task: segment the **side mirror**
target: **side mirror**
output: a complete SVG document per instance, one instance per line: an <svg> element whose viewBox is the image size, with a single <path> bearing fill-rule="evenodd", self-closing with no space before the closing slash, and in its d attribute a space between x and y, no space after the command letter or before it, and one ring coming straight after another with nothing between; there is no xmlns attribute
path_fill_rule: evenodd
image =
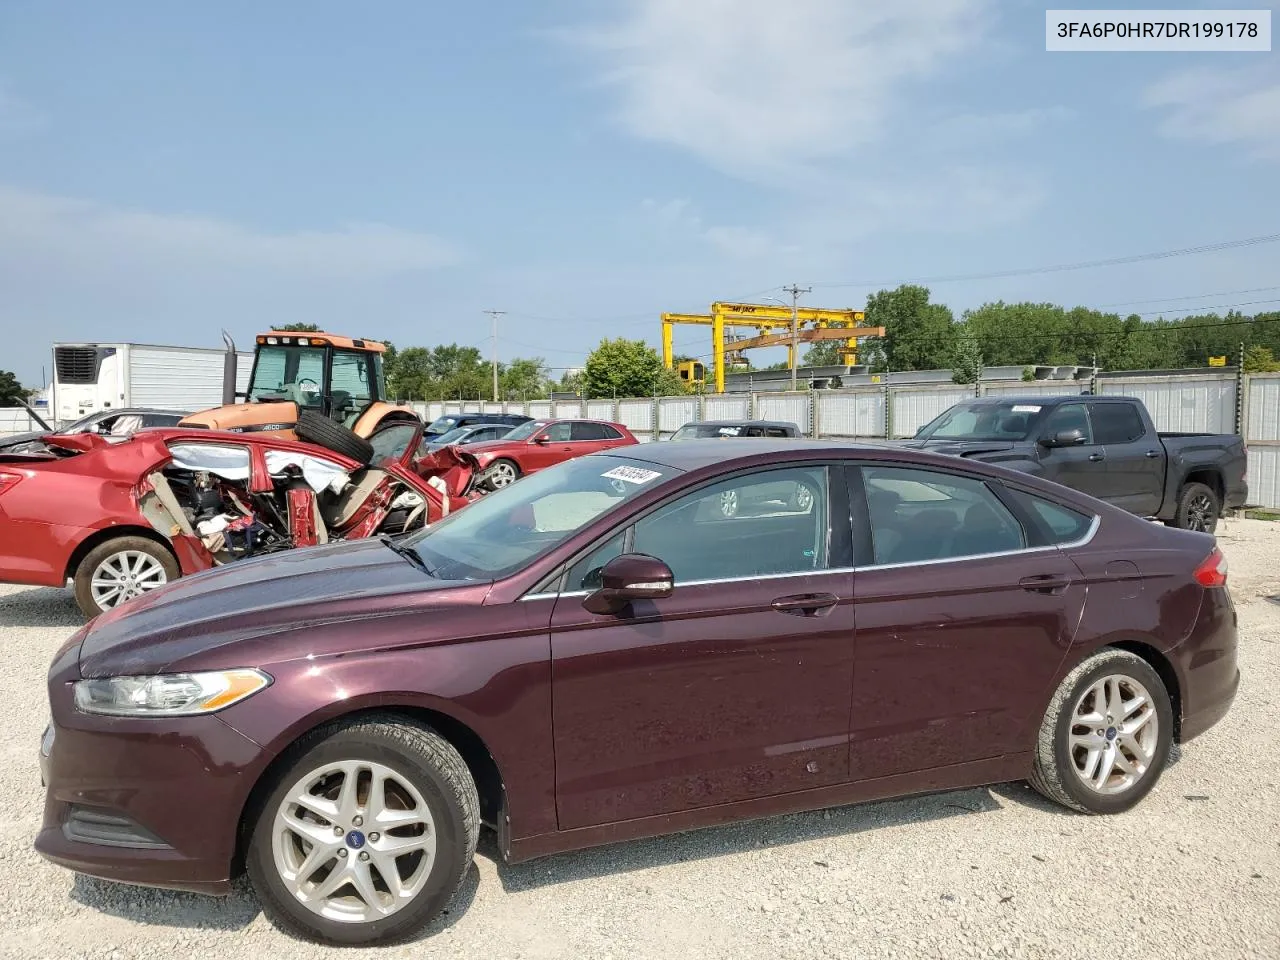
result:
<svg viewBox="0 0 1280 960"><path fill-rule="evenodd" d="M546 444L550 442L550 437L546 434L539 434L533 438L533 442L537 444Z"/></svg>
<svg viewBox="0 0 1280 960"><path fill-rule="evenodd" d="M583 600L583 607L590 612L600 615L617 614L634 600L645 599L661 599L673 595L674 575L666 563L656 558L641 554L628 554L616 557L607 563L600 572L601 587Z"/></svg>
<svg viewBox="0 0 1280 960"><path fill-rule="evenodd" d="M1060 431L1055 434L1041 438L1040 443L1044 446L1050 448L1073 446L1085 443L1086 439L1082 430L1078 428Z"/></svg>

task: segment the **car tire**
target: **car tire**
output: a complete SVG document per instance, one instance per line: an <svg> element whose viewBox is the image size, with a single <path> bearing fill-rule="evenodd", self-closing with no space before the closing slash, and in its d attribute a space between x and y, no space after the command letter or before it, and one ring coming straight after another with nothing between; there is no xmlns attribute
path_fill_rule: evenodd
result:
<svg viewBox="0 0 1280 960"><path fill-rule="evenodd" d="M1154 787L1166 766L1172 743L1173 719L1172 705L1165 684L1147 661L1126 651L1106 647L1072 669L1058 687L1046 711L1035 746L1030 784L1043 796L1076 811L1093 814L1118 814L1133 807Z"/></svg>
<svg viewBox="0 0 1280 960"><path fill-rule="evenodd" d="M1173 526L1183 529L1214 533L1221 513L1221 504L1217 494L1212 488L1202 483L1194 482L1185 485L1180 492Z"/></svg>
<svg viewBox="0 0 1280 960"><path fill-rule="evenodd" d="M174 556L167 547L144 536L123 536L110 539L96 546L82 558L72 576L76 602L85 616L91 618L126 601L179 578L181 570ZM119 588L112 588L110 581L119 581Z"/></svg>
<svg viewBox="0 0 1280 960"><path fill-rule="evenodd" d="M509 485L519 479L521 475L521 470L515 462L506 458L496 459L485 471L480 483L488 490L495 491Z"/></svg>
<svg viewBox="0 0 1280 960"><path fill-rule="evenodd" d="M292 750L292 759L255 815L246 854L246 868L254 890L270 920L286 933L314 942L335 945L386 945L416 937L451 904L474 859L480 821L479 802L473 776L455 748L430 727L393 714L373 714L356 719L333 722L305 736ZM336 869L354 878L363 870L362 889L342 878L327 896L306 900L307 894L319 894ZM383 843L420 841L430 848L392 856L378 848ZM406 833L419 825L390 827L381 834L371 828L394 819L405 822L416 813L423 818L421 834ZM337 812L348 777L354 781L353 800L345 816ZM381 870L396 870L396 886L406 886L400 905ZM328 846L303 849L302 833L324 839ZM304 809L291 801L304 790L312 800ZM377 802L373 776L381 777L382 803ZM315 810L333 806L332 820ZM370 895L382 906L368 906ZM325 799L326 788L335 798Z"/></svg>
<svg viewBox="0 0 1280 960"><path fill-rule="evenodd" d="M363 465L367 465L373 460L374 450L372 444L366 439L357 435L346 427L317 412L308 410L300 410L294 433L301 439L329 449Z"/></svg>

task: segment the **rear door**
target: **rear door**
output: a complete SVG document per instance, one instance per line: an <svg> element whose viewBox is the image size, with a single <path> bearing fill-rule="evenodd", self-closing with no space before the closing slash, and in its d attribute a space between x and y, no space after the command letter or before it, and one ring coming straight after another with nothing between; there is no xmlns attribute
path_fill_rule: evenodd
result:
<svg viewBox="0 0 1280 960"><path fill-rule="evenodd" d="M1120 507L1141 516L1152 516L1159 510L1163 499L1166 465L1165 451L1157 434L1148 428L1132 402L1124 400L1092 400L1088 405L1096 441L1105 447L1108 500Z"/></svg>
<svg viewBox="0 0 1280 960"><path fill-rule="evenodd" d="M851 474L857 566L855 577L857 648L852 703L850 759L852 780L861 780L992 758L1026 750L1025 725L1039 716L1082 613L1086 590L1083 577L1066 556L1051 545L1042 525L1022 519L1022 510L1003 501L1001 487L976 477L933 469L888 467L869 464Z"/></svg>
<svg viewBox="0 0 1280 960"><path fill-rule="evenodd" d="M1109 483L1106 467L1107 450L1097 441L1085 401L1073 402L1055 407L1044 420L1040 436L1050 437L1060 432L1075 429L1081 430L1085 438L1084 444L1065 447L1039 447L1040 460L1047 478L1095 497L1109 500Z"/></svg>

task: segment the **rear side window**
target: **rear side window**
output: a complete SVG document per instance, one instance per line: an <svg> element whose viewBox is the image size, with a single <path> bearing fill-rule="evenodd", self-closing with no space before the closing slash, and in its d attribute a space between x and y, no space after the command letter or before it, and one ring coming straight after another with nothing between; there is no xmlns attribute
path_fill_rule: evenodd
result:
<svg viewBox="0 0 1280 960"><path fill-rule="evenodd" d="M1006 488L1024 511L1036 518L1047 528L1050 535L1050 542L1056 544L1066 544L1081 540L1087 533L1092 523L1093 517L1061 505L1010 487Z"/></svg>
<svg viewBox="0 0 1280 960"><path fill-rule="evenodd" d="M604 436L604 439L613 440L622 439L622 434L616 429L607 425L600 425L600 428Z"/></svg>
<svg viewBox="0 0 1280 960"><path fill-rule="evenodd" d="M983 481L973 478L914 468L864 467L862 471L871 524L875 565L914 563L961 558L1020 550L1027 546L1022 526Z"/></svg>
<svg viewBox="0 0 1280 960"><path fill-rule="evenodd" d="M1131 442L1140 439L1145 431L1141 418L1134 406L1128 403L1105 402L1091 404L1091 418L1093 422L1096 442L1100 444L1111 444Z"/></svg>
<svg viewBox="0 0 1280 960"><path fill-rule="evenodd" d="M600 425L590 422L581 421L572 423L571 439L575 441L594 441L604 439L604 434Z"/></svg>

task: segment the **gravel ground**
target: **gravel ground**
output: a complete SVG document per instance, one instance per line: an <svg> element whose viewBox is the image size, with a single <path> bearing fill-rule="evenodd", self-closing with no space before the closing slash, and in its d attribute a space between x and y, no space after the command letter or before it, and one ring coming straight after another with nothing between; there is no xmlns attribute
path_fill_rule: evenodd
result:
<svg viewBox="0 0 1280 960"><path fill-rule="evenodd" d="M1067 814L1018 784L792 816L562 856L516 867L500 866L485 840L455 908L418 943L366 953L378 957L453 958L765 957L914 958L934 957L1280 957L1280 740L1280 604L1266 598L1280 593L1280 524L1237 519L1220 529L1241 622L1243 684L1233 710L1222 723L1183 750L1151 796L1132 813L1106 819ZM0 782L0 957L55 958L271 957L275 960L339 955L284 937L266 922L246 889L222 900L127 887L76 877L39 859L30 848L43 808L35 756L46 717L44 677L52 651L81 621L68 595L58 590L0 587L0 634L10 655L0 698L0 753L12 775Z"/></svg>

